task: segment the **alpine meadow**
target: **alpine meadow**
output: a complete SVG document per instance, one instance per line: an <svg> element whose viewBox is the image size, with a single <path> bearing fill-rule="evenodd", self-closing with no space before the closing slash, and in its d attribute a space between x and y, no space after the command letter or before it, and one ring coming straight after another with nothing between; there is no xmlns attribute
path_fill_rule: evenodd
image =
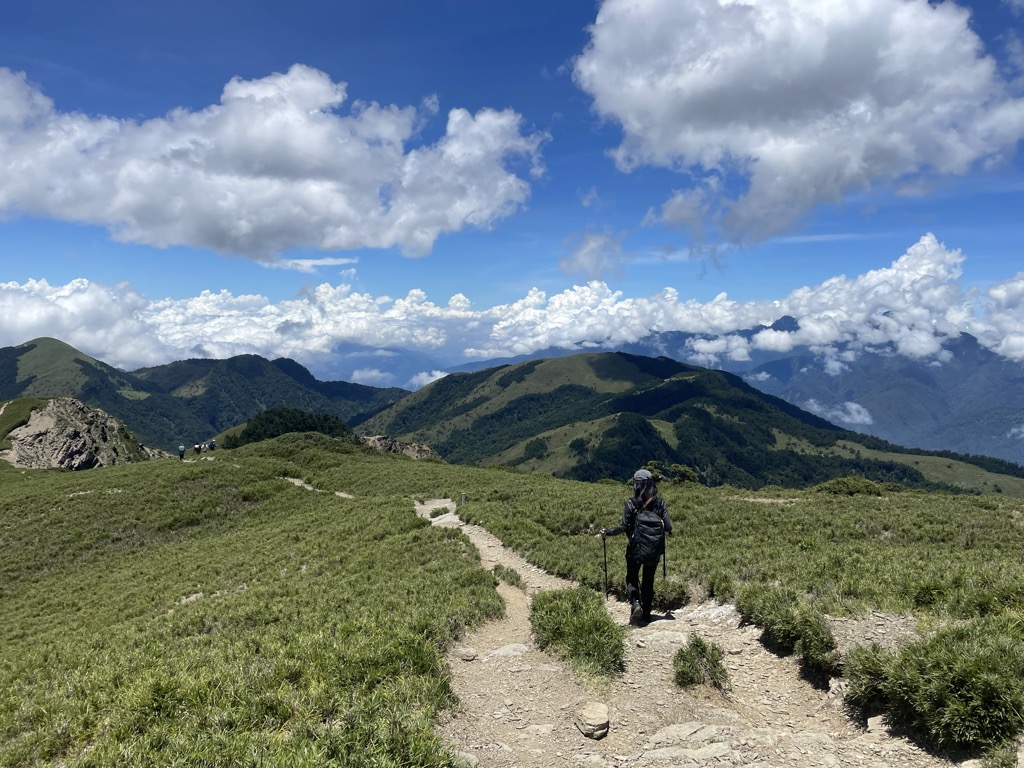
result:
<svg viewBox="0 0 1024 768"><path fill-rule="evenodd" d="M480 556L460 529L434 527L413 512L416 501L454 499L461 519L481 525L539 569L570 579L598 597L606 585L599 529L619 516L630 466L617 478L586 482L500 467L474 467L379 453L346 438L295 432L191 460L142 461L78 472L0 468L0 766L458 766L461 759L437 733L437 722L459 706L445 654L467 632L504 613L497 580L516 581L516 575L483 569ZM656 604L662 611L705 599L735 603L744 619L762 628L762 641L776 653L796 655L808 677L846 681L851 719L883 713L937 754L966 754L1007 766L1024 723L1024 501L1006 495L914 490L851 475L802 489L710 487L682 479L660 483L676 528L669 545L668 579L657 578ZM893 650L870 644L843 652L832 637L833 622L873 612L914 617L920 638ZM544 600L537 621L556 654L595 650L577 637L581 600ZM603 658L584 660L579 671L599 692L602 680L625 675L616 647L631 630L607 631ZM624 592L624 563L617 557L608 559L608 585L613 595ZM696 641L690 644L714 661L716 650Z"/></svg>

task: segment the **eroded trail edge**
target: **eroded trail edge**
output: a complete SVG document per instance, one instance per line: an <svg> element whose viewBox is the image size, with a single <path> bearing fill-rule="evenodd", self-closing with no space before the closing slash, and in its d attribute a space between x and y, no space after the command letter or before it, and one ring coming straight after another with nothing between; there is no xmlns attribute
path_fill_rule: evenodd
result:
<svg viewBox="0 0 1024 768"><path fill-rule="evenodd" d="M647 627L628 629L625 673L605 686L579 679L560 659L535 647L530 636L529 602L538 591L574 586L526 562L482 527L463 523L452 500L439 499L416 504L416 513L436 525L458 527L478 549L485 569L498 564L518 571L526 586L525 591L502 583L498 589L506 603L506 616L470 632L449 654L453 685L461 705L439 729L466 764L495 768L548 768L560 766L748 766L755 768L846 766L922 768L955 764L932 755L873 721L871 729L863 728L846 714L839 691L818 689L801 678L796 660L769 653L759 641L759 629L742 625L734 607L711 602L685 607L668 616L657 615ZM692 632L722 647L733 690L726 695L707 688L679 689L672 680L672 657ZM577 726L576 713L591 701L608 705L609 734L598 741L584 736ZM628 606L609 597L607 609L617 623L628 626Z"/></svg>

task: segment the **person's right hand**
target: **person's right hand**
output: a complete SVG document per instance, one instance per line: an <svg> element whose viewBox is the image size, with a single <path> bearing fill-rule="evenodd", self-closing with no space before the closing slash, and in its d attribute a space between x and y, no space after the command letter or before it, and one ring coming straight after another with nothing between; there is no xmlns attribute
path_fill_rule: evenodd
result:
<svg viewBox="0 0 1024 768"><path fill-rule="evenodd" d="M600 537L605 540L608 534L608 533L607 529L603 528L600 531Z"/></svg>

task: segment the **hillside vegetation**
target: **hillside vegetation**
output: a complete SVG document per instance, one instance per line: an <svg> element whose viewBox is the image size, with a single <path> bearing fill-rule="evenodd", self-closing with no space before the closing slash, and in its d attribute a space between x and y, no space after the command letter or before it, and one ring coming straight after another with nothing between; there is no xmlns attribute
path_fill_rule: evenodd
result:
<svg viewBox="0 0 1024 768"><path fill-rule="evenodd" d="M482 465L502 464L579 480L597 480L610 477L639 456L659 463L667 474L683 474L709 486L730 485L754 489L770 485L805 487L853 473L880 482L897 482L917 488L985 490L986 471L1024 477L1024 468L1001 460L949 455L960 463L975 466L980 471L953 477L901 458L913 452L841 428L774 397L760 393L735 376L670 360L615 353L595 353L533 361L444 377L369 419L363 428L393 435L400 439L430 443L447 462Z"/></svg>
<svg viewBox="0 0 1024 768"><path fill-rule="evenodd" d="M269 407L290 407L334 416L353 426L407 394L406 390L391 388L384 389L345 382L319 382L302 366L286 358L270 361L255 355L241 355L223 360L195 359L129 372L121 371L85 355L57 339L40 338L15 347L0 348L0 399L72 397L121 419L144 444L172 452L180 442L189 445L206 441L242 423Z"/></svg>
<svg viewBox="0 0 1024 768"><path fill-rule="evenodd" d="M442 653L463 629L502 612L494 576L480 567L479 555L459 531L432 527L413 513L413 499L463 498L459 514L483 525L533 564L603 591L602 545L595 532L617 521L628 491L624 482L590 483L381 455L320 434L292 434L194 461L164 460L77 473L0 469L0 648L0 765L137 766L216 764L454 766L432 728L441 710L454 704ZM900 491L861 479L845 479L808 490L706 488L692 482L661 485L677 530L668 547L668 581L657 580L657 605L671 608L703 594L736 601L782 647L799 653L810 669L849 677L856 705L868 712L885 711L937 748L995 749L1021 730L1023 705L1024 502L1008 498ZM869 648L837 660L825 616L855 616L873 610L917 615L926 640L895 653ZM610 587L623 592L622 558L608 557ZM631 462L615 474L625 481L635 468Z"/></svg>

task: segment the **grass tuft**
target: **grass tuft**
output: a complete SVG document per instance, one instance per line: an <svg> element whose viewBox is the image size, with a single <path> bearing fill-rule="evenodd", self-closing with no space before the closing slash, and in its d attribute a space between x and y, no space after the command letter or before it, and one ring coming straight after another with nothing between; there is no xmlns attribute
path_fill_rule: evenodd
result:
<svg viewBox="0 0 1024 768"><path fill-rule="evenodd" d="M691 635L687 645L678 649L672 659L675 683L682 688L697 685L707 685L726 692L731 686L728 673L723 664L724 652L717 644L703 639L697 635Z"/></svg>
<svg viewBox="0 0 1024 768"><path fill-rule="evenodd" d="M909 644L898 651L888 652L874 646L852 652L844 665L850 682L849 701L866 711L886 709L893 722L912 728L922 734L927 741L940 748L998 750L1014 739L1024 726L1024 637L1020 617L1005 615L996 617L985 617L944 627L929 638Z"/></svg>
<svg viewBox="0 0 1024 768"><path fill-rule="evenodd" d="M601 595L583 586L571 589L540 592L532 601L530 619L535 638L540 648L553 650L568 661L577 671L607 678L621 673L624 668L625 646L625 631L614 623L606 610Z"/></svg>
<svg viewBox="0 0 1024 768"><path fill-rule="evenodd" d="M499 563L494 566L492 570L495 576L502 581L514 587L525 590L526 585L518 571Z"/></svg>

